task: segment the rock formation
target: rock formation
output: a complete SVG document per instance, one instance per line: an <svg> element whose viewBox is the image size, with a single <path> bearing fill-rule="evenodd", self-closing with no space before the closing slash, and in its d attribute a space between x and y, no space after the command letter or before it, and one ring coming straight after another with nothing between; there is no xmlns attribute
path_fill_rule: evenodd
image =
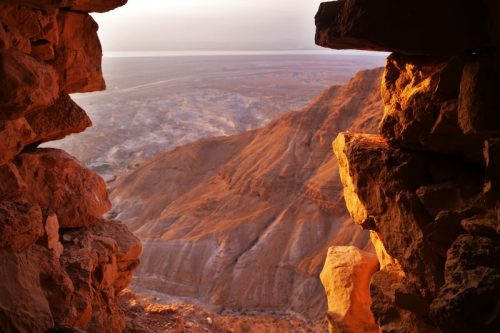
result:
<svg viewBox="0 0 500 333"><path fill-rule="evenodd" d="M216 310L249 311L298 312L306 318L323 320L327 302L319 278L328 248L333 245L355 245L364 248L369 241L369 235L356 227L349 218L342 199L342 189L330 143L339 131L349 129L356 131L375 131L383 112L380 90L381 69L360 72L347 85L330 87L303 111L285 113L264 128L234 136L206 139L161 154L137 170L118 180L111 193L115 208L113 215L123 220L142 240L145 248L140 267L135 275L133 286L180 297L195 298Z"/></svg>
<svg viewBox="0 0 500 333"><path fill-rule="evenodd" d="M325 289L328 301L328 317L331 332L364 332L369 333L378 331L372 314L370 310L370 303L369 286L372 275L379 269L379 263L376 256L371 253L363 251L353 246L336 246L330 248L328 252L324 267L321 273L320 277Z"/></svg>
<svg viewBox="0 0 500 333"><path fill-rule="evenodd" d="M318 322L315 326L292 314L278 316L270 314L266 315L251 313L226 313L220 314L208 311L198 305L188 304L178 304L170 305L158 304L147 297L140 297L129 291L124 291L120 296L120 307L126 315L127 322L123 333L159 333L172 332L195 333L203 332L210 333L243 333L254 332L277 333L301 333L324 332L323 322Z"/></svg>
<svg viewBox="0 0 500 333"><path fill-rule="evenodd" d="M341 0L322 4L316 17L317 32L316 41L319 45L334 48L352 48L393 52L388 58L382 82L382 94L386 109L377 135L348 132L340 134L334 142L334 150L338 159L347 207L355 222L371 232L381 267L371 280L370 290L372 301L371 309L381 332L500 332L500 221L499 161L500 111L500 2L493 0L471 1L453 1Z"/></svg>
<svg viewBox="0 0 500 333"><path fill-rule="evenodd" d="M97 35L97 25L87 12L110 10L127 2L123 0L109 1L71 0L45 1L1 0L0 5L0 273L0 332L43 332L56 327L73 327L95 332L119 332L125 327L125 321L116 299L119 292L129 283L141 252L139 240L120 222L103 220L101 216L111 208L104 181L62 150L36 148L40 143L61 138L72 133L80 132L91 125L89 118L67 94L105 89L101 69L101 48Z"/></svg>

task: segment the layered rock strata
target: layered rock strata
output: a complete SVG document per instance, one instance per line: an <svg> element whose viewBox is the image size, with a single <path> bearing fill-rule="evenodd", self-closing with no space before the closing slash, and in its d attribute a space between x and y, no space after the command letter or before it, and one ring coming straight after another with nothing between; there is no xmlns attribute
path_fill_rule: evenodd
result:
<svg viewBox="0 0 500 333"><path fill-rule="evenodd" d="M115 182L111 194L117 215L144 241L144 252L141 266L135 275L134 286L177 297L191 297L215 310L300 313L307 320L322 321L327 307L319 277L328 248L333 245L369 246L369 235L352 222L344 206L337 162L331 151L331 141L342 130L375 132L384 110L379 92L382 70L378 68L359 72L347 85L329 87L304 110L285 113L263 128L233 136L206 139L160 154L156 158Z"/></svg>
<svg viewBox="0 0 500 333"><path fill-rule="evenodd" d="M316 17L317 32L316 43L329 48L351 48L393 52L388 58L382 83L382 94L386 108L377 135L341 133L334 142L334 150L339 162L347 207L356 223L372 232L372 240L376 246L381 268L372 278L370 288L372 302L371 309L381 332L498 332L500 328L500 222L499 161L500 111L500 9L498 1L415 1L342 0L322 4Z"/></svg>
<svg viewBox="0 0 500 333"><path fill-rule="evenodd" d="M63 138L72 133L81 132L92 124L82 109L72 101L68 94L105 89L101 69L102 50L97 35L97 25L87 12L111 10L127 1L19 1L1 0L0 5L0 284L0 332L44 332L55 327L74 327L94 332L120 332L125 326L125 321L116 299L119 292L129 283L141 252L140 242L118 221L103 221L101 216L111 208L104 181L62 150L37 148L40 143Z"/></svg>

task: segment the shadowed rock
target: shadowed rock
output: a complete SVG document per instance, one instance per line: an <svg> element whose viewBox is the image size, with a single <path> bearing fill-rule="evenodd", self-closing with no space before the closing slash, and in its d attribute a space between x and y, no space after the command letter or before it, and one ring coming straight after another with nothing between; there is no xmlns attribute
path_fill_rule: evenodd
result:
<svg viewBox="0 0 500 333"><path fill-rule="evenodd" d="M462 0L456 1L452 0L440 1L428 0L410 1L388 0L341 0L322 3L316 16L316 43L321 46L336 49L353 49L397 52L406 54L443 56L459 54L469 51L491 47L486 25L487 15L486 9L483 4L474 1Z"/></svg>

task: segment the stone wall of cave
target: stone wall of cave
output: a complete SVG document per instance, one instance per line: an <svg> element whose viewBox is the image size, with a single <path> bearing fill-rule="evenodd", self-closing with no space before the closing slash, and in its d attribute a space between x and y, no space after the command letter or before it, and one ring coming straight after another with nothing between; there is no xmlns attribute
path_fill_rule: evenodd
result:
<svg viewBox="0 0 500 333"><path fill-rule="evenodd" d="M1 0L0 5L0 286L0 332L44 332L56 326L78 327L93 332L120 332L126 323L116 303L116 296L130 281L133 270L138 265L141 248L140 242L118 221L103 221L102 215L110 209L105 182L63 151L55 149L39 149L39 144L82 131L92 123L83 110L70 99L69 93L103 90L105 86L101 70L101 47L97 34L98 26L87 12L103 12L124 4L127 0L38 0Z"/></svg>
<svg viewBox="0 0 500 333"><path fill-rule="evenodd" d="M388 58L382 84L382 96L386 107L378 136L359 133L343 133L334 141L334 150L339 162L347 207L356 223L371 232L381 268L371 276L366 298L370 298L374 325L369 332L500 332L500 39L500 0L418 0L412 1L390 0L342 0L321 4L316 19L318 45L338 49L355 49L393 52ZM330 313L329 318L334 332L351 332L349 314ZM338 271L322 277L324 281L335 280L342 273ZM336 303L336 294L330 290L330 303ZM337 295L344 293L338 288ZM357 284L362 288L363 280Z"/></svg>

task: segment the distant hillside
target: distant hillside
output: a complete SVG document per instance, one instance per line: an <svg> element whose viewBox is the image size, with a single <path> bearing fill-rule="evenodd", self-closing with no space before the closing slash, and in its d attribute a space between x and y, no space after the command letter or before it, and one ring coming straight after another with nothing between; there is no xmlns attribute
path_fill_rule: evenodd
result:
<svg viewBox="0 0 500 333"><path fill-rule="evenodd" d="M118 180L111 193L116 213L144 243L144 254L134 282L135 286L170 295L194 298L218 310L295 311L312 320L323 316L326 309L326 299L318 277L329 246L353 244L362 248L368 245L368 235L352 223L346 211L335 159L330 144L340 131L375 132L383 110L380 94L381 69L359 72L347 85L330 87L302 111L285 113L264 128L239 135L202 140L161 154L137 170Z"/></svg>

